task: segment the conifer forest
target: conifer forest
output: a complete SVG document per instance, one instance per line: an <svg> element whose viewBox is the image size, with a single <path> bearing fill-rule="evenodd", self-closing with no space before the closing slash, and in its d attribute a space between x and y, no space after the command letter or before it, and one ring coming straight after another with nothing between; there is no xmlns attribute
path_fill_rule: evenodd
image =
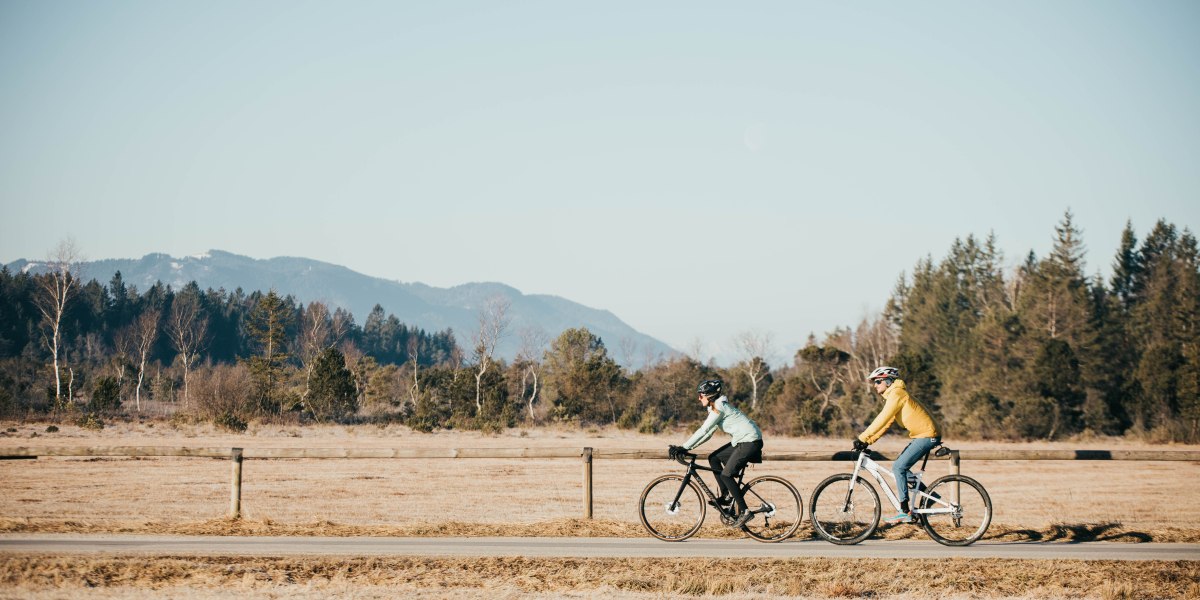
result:
<svg viewBox="0 0 1200 600"><path fill-rule="evenodd" d="M100 427L110 419L156 418L204 421L237 431L256 421L368 423L400 422L418 430L503 428L541 424L610 425L652 433L679 425L692 426L704 417L695 400L695 384L708 377L726 380L729 398L771 433L850 437L873 418L882 402L863 383L871 369L885 363L899 368L911 394L935 413L948 437L963 439L1052 440L1082 435L1131 436L1154 441L1200 442L1200 252L1193 232L1162 220L1141 235L1127 224L1110 259L1089 253L1069 211L1052 229L1053 245L1046 256L1004 257L994 236L959 238L941 257L918 258L910 271L899 275L882 312L855 325L811 336L803 348L781 349L790 359L782 366L763 355L748 355L734 365L718 366L684 354L660 356L635 370L618 363L604 341L582 327L528 340L512 361L492 355L498 336L508 335L502 303L481 310L479 332L427 331L405 323L378 306L364 318L314 301L306 305L273 290L175 289L160 283L140 291L115 276L108 282L81 280L72 268L70 251L51 258L44 274L0 272L0 417L60 421Z"/></svg>

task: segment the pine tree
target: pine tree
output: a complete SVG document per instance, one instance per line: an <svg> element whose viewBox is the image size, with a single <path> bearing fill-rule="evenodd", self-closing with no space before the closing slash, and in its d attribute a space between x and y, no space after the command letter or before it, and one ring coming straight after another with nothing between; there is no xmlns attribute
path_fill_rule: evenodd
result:
<svg viewBox="0 0 1200 600"><path fill-rule="evenodd" d="M1026 367L1023 376L1025 394L1053 400L1055 423L1047 435L1070 434L1081 428L1083 423L1079 417L1087 394L1099 395L1103 393L1093 383L1105 365L1097 350L1096 321L1089 282L1083 274L1085 250L1080 230L1074 225L1073 214L1068 210L1055 229L1055 242L1048 257L1035 263L1029 261L1023 274L1027 280L1021 288L1017 308L1025 331L1019 352ZM1048 363L1064 369L1071 361L1083 374L1082 381L1088 382L1089 390L1077 392L1046 379L1052 375Z"/></svg>
<svg viewBox="0 0 1200 600"><path fill-rule="evenodd" d="M314 364L310 385L310 390L305 403L308 410L317 421L323 421L329 419L340 419L353 414L357 409L356 389L353 377L346 365L344 355L335 348L326 348L318 357Z"/></svg>
<svg viewBox="0 0 1200 600"><path fill-rule="evenodd" d="M622 385L621 367L608 356L603 341L585 328L567 329L554 341L544 355L544 360L547 384L553 392L555 417L588 422L616 422L619 418L615 396Z"/></svg>
<svg viewBox="0 0 1200 600"><path fill-rule="evenodd" d="M1179 416L1179 429L1177 437L1182 441L1193 442L1200 441L1200 251L1197 247L1197 241L1190 231L1185 229L1179 241L1175 276L1178 281L1175 312L1175 324L1181 352L1181 363L1179 367L1177 397Z"/></svg>
<svg viewBox="0 0 1200 600"><path fill-rule="evenodd" d="M1134 301L1135 293L1134 285L1139 276L1141 269L1138 252L1136 247L1137 241L1131 222L1127 221L1126 226L1122 232L1119 248L1113 263L1113 273L1110 281L1112 294L1119 302L1123 311L1127 313Z"/></svg>
<svg viewBox="0 0 1200 600"><path fill-rule="evenodd" d="M1146 237L1139 252L1139 261L1142 267L1134 279L1135 302L1130 311L1130 323L1135 345L1139 356L1134 373L1137 393L1132 400L1131 412L1136 427L1146 432L1167 427L1177 411L1177 371L1183 362L1175 318L1178 289L1174 266L1178 235L1174 227L1161 219Z"/></svg>
<svg viewBox="0 0 1200 600"><path fill-rule="evenodd" d="M259 298L250 313L245 326L246 335L257 345L258 354L249 358L247 362L255 385L257 398L262 409L281 414L284 408L281 387L287 357L285 342L290 337L288 330L294 315L293 307L272 289L268 294Z"/></svg>

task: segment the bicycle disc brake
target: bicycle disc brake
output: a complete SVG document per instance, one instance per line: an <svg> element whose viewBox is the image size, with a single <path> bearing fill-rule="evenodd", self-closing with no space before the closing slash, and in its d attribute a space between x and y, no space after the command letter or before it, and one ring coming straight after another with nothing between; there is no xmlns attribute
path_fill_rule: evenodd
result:
<svg viewBox="0 0 1200 600"><path fill-rule="evenodd" d="M772 504L765 502L763 502L758 510L753 511L757 513L762 514L766 517L774 517L776 513L776 507Z"/></svg>
<svg viewBox="0 0 1200 600"><path fill-rule="evenodd" d="M680 507L680 503L668 503L664 505L664 510L666 514L670 515L674 515L678 514Z"/></svg>

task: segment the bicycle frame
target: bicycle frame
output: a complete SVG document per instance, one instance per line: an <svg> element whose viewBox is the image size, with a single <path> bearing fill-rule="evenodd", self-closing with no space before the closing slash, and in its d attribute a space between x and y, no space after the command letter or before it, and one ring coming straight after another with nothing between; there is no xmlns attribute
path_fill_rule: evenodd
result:
<svg viewBox="0 0 1200 600"><path fill-rule="evenodd" d="M860 452L847 490L845 504L849 505L851 492L863 469L871 474L889 501L897 511L901 510L900 502L897 495L884 478L885 475L898 485L900 485L895 476L890 470L884 468L867 456L867 452ZM924 463L921 470L912 472L916 481L916 485L912 491L912 506L922 505L927 508L915 508L911 511L915 514L953 514L960 517L961 509L957 504L957 498L950 502L920 490L924 467ZM925 498L925 502L916 502L920 498Z"/></svg>
<svg viewBox="0 0 1200 600"><path fill-rule="evenodd" d="M703 478L698 476L698 471L702 470L715 473L714 469L696 464L696 455L688 454L689 459L687 463L680 462L688 467L687 471L677 492L671 504L672 508L677 507L679 500L690 481L694 478L699 485L701 489L711 502L722 514L729 514L716 502L717 497L706 484L703 480ZM743 482L744 472L739 474L734 480L740 488L744 487Z"/></svg>

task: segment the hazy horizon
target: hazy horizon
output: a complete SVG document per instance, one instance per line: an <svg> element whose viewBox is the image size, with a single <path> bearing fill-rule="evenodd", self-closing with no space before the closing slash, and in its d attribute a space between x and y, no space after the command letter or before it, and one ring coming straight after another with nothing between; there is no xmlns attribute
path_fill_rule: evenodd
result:
<svg viewBox="0 0 1200 600"><path fill-rule="evenodd" d="M996 235L1009 266L1048 251L1063 211L1072 209L1088 249L1087 272L1106 274L1127 219L1142 238L1159 218L1195 232L1199 223L1200 156L1200 5L1193 2L926 3L922 5L801 3L690 3L573 5L550 2L437 4L268 2L187 4L105 0L0 3L0 126L0 260L39 259L68 235L90 259L137 258L154 251L180 257L217 249L261 259L292 255L337 264L373 277L445 287L476 281L498 281L529 294L550 294L612 312L631 326L686 352L698 339L712 357L744 330L770 331L785 361L790 346L878 312L899 276L924 256L943 257L956 237Z"/></svg>

